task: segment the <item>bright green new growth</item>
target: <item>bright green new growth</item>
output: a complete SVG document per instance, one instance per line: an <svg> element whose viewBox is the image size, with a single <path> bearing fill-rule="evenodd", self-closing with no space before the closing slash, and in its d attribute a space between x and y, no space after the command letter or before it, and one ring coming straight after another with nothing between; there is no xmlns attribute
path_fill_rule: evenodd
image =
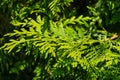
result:
<svg viewBox="0 0 120 80"><path fill-rule="evenodd" d="M29 11L32 13L36 12L36 17L35 19L28 17L26 19L25 15L28 12L24 9L31 8L31 7L28 8L29 4L26 7L20 8L20 13L24 13L22 14L16 13L17 18L14 18L11 22L12 25L19 28L14 29L13 32L8 33L3 36L5 37L9 37L9 41L6 42L0 49L1 50L0 59L1 70L0 74L0 79L5 79L1 77L5 71L4 69L7 69L8 73L10 76L15 74L17 75L16 80L20 80L21 75L24 75L26 80L27 79L31 78L33 80L62 80L60 79L69 80L111 80L109 79L115 80L119 80L120 78L119 74L120 70L119 65L120 67L119 61L120 63L120 43L119 39L115 40L111 40L107 38L108 34L106 31L97 29L96 25L97 26L103 29L102 23L102 19L99 11L98 9L98 13L96 8L88 7L91 12L91 16L85 16L81 15L78 17L71 13L67 15L66 16L67 12L65 14L66 8L63 7L65 6L69 6L72 1L73 3L73 0L43 0L43 2L40 1L33 6L33 8L33 11ZM10 62L6 59L3 58L7 56L5 55L10 56ZM34 0L28 0L28 4ZM59 15L59 12L64 13L63 15ZM34 8L41 8L35 11ZM39 13L44 13L44 15L39 15ZM30 75L26 74L28 73L32 73ZM70 16L70 14L74 15L75 16ZM115 5L113 4L113 9ZM15 59L16 61L12 60ZM41 3L41 5L38 4ZM98 23L97 25L95 24ZM8 61L9 63L6 62Z"/></svg>

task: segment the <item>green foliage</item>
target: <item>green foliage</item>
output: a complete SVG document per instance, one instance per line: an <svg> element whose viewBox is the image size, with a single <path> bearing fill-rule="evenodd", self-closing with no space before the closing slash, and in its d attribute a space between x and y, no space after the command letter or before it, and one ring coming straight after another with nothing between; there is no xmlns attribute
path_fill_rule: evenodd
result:
<svg viewBox="0 0 120 80"><path fill-rule="evenodd" d="M14 26L13 31L10 32L4 35L4 37L0 39L1 43L7 38L8 41L4 42L6 43L0 47L0 79L3 80L23 80L21 79L30 80L62 80L60 79L69 80L119 80L120 78L119 74L120 70L119 66L120 60L120 39L115 40L111 40L107 38L110 35L104 30L103 25L104 25L103 20L105 20L101 17L101 13L103 16L111 14L105 10L108 8L103 5L103 0L99 0L95 7L88 7L90 13L88 16L82 15L76 16L77 8L71 8L73 10L69 11L69 10L71 6L71 2L74 2L74 0L51 0L35 1L31 0L25 1L19 1L19 3L15 0L13 1L1 1L0 5L5 6L5 4L10 4L15 6L10 14L12 18L11 19L11 25ZM107 6L114 11L115 10L117 11L115 7L118 1L107 0L106 3L111 4ZM107 24L116 23L120 21L112 19L111 21L105 21ZM112 8L109 6L112 5ZM92 2L91 5L92 6Z"/></svg>
<svg viewBox="0 0 120 80"><path fill-rule="evenodd" d="M113 32L119 32L120 17L119 14L120 16L120 7L119 9L120 5L120 4L118 0L110 0L102 1L104 0L99 0L99 1L96 5L98 6L96 8L98 12L99 12L101 17L103 21L103 27L105 27L108 31Z"/></svg>

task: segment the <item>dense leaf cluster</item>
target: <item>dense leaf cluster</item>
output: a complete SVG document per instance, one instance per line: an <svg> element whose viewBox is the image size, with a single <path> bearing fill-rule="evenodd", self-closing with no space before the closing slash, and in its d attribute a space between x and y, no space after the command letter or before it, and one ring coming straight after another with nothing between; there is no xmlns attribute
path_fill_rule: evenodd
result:
<svg viewBox="0 0 120 80"><path fill-rule="evenodd" d="M118 28L119 22L120 18L119 14L120 8L119 0L107 0L105 1L101 0L95 1L97 0L23 0L25 1L17 0L1 0L0 3L0 19L3 19L0 22L0 38L0 80L62 80L60 79L67 80L120 80L120 63L120 39L112 40L108 38L113 34L106 31L114 32L120 32L115 30L113 31L112 30Z"/></svg>

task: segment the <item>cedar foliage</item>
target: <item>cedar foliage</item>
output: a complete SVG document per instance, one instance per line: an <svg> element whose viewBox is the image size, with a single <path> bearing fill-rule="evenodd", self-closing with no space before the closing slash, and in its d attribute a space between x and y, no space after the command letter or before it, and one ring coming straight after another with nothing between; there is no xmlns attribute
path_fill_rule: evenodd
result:
<svg viewBox="0 0 120 80"><path fill-rule="evenodd" d="M116 12L119 12L120 6L118 0L105 0L107 1L99 0L98 2L95 0L39 0L26 0L22 1L18 0L10 0L12 1L4 0L0 1L1 10L0 19L5 18L5 21L1 22L1 30L6 30L6 32L0 33L3 37L0 40L0 46L1 44L0 51L0 80L24 80L22 79L29 80L62 80L60 79L69 80L119 80L120 78L119 74L120 70L119 66L120 60L120 39L111 40L107 38L113 34L108 32L104 29L109 25L114 25L115 23L119 23L119 18L120 18ZM7 17L1 17L6 15L9 14ZM11 25L4 26L7 23ZM11 21L6 21L9 19ZM110 15L114 15L110 17Z"/></svg>

